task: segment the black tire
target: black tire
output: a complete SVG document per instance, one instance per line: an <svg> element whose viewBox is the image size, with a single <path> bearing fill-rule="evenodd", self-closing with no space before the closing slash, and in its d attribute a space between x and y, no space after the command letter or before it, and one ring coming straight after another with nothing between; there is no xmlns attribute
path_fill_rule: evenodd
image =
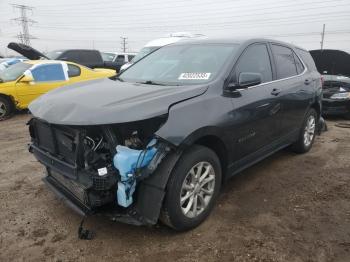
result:
<svg viewBox="0 0 350 262"><path fill-rule="evenodd" d="M221 166L217 155L213 151L208 148L203 146L196 145L184 152L174 168L169 179L166 191L166 194L162 209L161 218L160 218L163 223L178 231L185 231L196 227L204 221L210 213L215 203L220 191L221 181L222 176L221 173ZM182 210L180 201L184 180L189 181L187 176L190 170L198 164L205 162L203 167L204 169L209 167L209 170L214 170L210 174L211 179L214 175L215 180L212 182L208 182L206 185L210 183L211 187L214 186L210 200L207 201L208 205L203 205L203 201L198 200L198 204L202 204L203 210L196 216L191 218L185 215ZM193 188L194 199L204 199L203 195L204 193L199 189L199 192L195 192L199 188ZM194 209L198 210L197 206L190 212L194 213Z"/></svg>
<svg viewBox="0 0 350 262"><path fill-rule="evenodd" d="M291 147L294 152L299 153L304 153L308 152L311 148L313 144L316 134L318 122L317 119L317 113L315 109L311 108L306 115L300 130L299 136L297 141ZM313 117L315 121L315 130L311 140L310 143L306 143L304 138L304 134L305 134L308 121L311 118L309 117Z"/></svg>
<svg viewBox="0 0 350 262"><path fill-rule="evenodd" d="M7 118L12 114L14 110L14 106L11 100L10 99L6 97L0 96L0 120L3 120Z"/></svg>

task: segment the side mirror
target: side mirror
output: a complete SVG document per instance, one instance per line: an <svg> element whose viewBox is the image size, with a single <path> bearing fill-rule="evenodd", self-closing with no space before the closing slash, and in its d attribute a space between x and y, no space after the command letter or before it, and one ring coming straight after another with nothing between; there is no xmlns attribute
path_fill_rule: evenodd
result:
<svg viewBox="0 0 350 262"><path fill-rule="evenodd" d="M20 82L29 83L34 81L34 78L32 76L28 75L24 75L20 80Z"/></svg>
<svg viewBox="0 0 350 262"><path fill-rule="evenodd" d="M242 72L239 75L238 80L238 84L239 88L246 88L252 86L257 85L262 83L262 76L260 73Z"/></svg>

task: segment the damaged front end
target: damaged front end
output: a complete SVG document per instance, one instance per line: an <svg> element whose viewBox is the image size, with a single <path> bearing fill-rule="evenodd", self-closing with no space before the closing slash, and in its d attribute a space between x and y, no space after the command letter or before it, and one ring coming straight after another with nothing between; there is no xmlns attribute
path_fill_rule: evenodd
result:
<svg viewBox="0 0 350 262"><path fill-rule="evenodd" d="M159 116L151 119L127 123L92 126L79 126L51 124L37 118L31 119L28 124L32 141L28 149L47 169L47 175L44 179L45 183L72 208L81 214L104 214L114 220L137 225L151 225L157 223L162 203L165 193L165 187L170 173L180 154L174 146L154 135L159 128L166 120L166 116Z"/></svg>

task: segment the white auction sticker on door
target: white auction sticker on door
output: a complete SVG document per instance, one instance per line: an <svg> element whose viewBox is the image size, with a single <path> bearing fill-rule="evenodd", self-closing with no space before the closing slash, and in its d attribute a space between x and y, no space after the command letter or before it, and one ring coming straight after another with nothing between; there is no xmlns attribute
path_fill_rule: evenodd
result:
<svg viewBox="0 0 350 262"><path fill-rule="evenodd" d="M181 73L178 79L181 80L208 80L210 77L211 73L204 73L198 72L194 72L192 73Z"/></svg>

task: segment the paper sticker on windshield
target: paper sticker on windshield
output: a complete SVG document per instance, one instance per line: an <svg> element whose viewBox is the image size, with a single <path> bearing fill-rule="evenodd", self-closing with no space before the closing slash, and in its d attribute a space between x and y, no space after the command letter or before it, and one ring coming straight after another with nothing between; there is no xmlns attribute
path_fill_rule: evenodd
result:
<svg viewBox="0 0 350 262"><path fill-rule="evenodd" d="M178 79L181 80L208 80L210 77L211 73L203 73L197 72L199 73L184 73L180 74L180 75Z"/></svg>

